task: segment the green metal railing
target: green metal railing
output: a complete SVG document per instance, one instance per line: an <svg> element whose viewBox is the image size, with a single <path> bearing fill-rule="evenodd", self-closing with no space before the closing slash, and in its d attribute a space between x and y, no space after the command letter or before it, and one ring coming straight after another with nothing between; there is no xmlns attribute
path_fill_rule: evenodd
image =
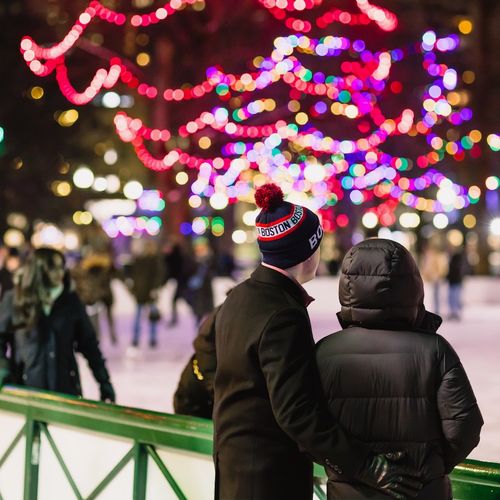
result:
<svg viewBox="0 0 500 500"><path fill-rule="evenodd" d="M77 500L93 500L99 496L127 464L133 461L133 500L142 500L146 498L149 458L154 462L179 500L197 500L188 498L159 454L156 448L163 447L181 451L188 451L205 457L212 455L212 422L203 419L173 415L113 405L42 391L33 391L28 389L10 386L0 391L0 412L21 415L26 422L6 449L0 449L0 469L24 436L25 440L24 500L36 500L38 496L38 478L40 442L42 436L46 439ZM124 438L130 441L130 448L95 487L89 495L83 496L70 472L60 451L51 435L50 428L53 424L101 433L109 437ZM470 460L456 467L451 476L455 500L500 500L500 464ZM324 479L324 469L315 465L315 496L322 500L327 498L320 484ZM0 484L0 500L10 500L2 497Z"/></svg>

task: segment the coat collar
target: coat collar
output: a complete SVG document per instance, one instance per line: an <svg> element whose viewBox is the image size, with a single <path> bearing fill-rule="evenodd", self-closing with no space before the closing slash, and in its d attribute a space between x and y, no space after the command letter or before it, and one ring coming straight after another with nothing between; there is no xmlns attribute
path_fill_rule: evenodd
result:
<svg viewBox="0 0 500 500"><path fill-rule="evenodd" d="M52 303L47 313L47 308L42 308L43 313L46 317L50 317L57 313L58 313L59 309L64 308L66 305L71 292L67 287L64 287L61 293L55 299L53 303Z"/></svg>
<svg viewBox="0 0 500 500"><path fill-rule="evenodd" d="M251 275L251 279L260 282L278 287L296 299L301 304L306 307L314 300L299 283L282 273L268 267L261 265L259 265Z"/></svg>
<svg viewBox="0 0 500 500"><path fill-rule="evenodd" d="M55 287L51 287L48 292L47 302L44 302L42 305L43 310L46 315L50 315L50 313L53 308L55 303L63 293L65 289L64 284L60 284L62 285Z"/></svg>
<svg viewBox="0 0 500 500"><path fill-rule="evenodd" d="M412 326L404 323L390 322L382 322L378 323L374 322L366 323L360 323L345 321L342 317L341 311L337 313L337 318L343 330L352 326L357 326L369 329L396 330L400 330L404 331L407 330L425 333L436 333L442 323L442 318L436 314L428 311L422 306L419 314L419 318L416 325Z"/></svg>

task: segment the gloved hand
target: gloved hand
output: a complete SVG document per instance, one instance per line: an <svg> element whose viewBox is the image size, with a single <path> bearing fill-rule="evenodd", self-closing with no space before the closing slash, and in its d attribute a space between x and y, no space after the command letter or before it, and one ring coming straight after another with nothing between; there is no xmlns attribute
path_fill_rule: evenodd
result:
<svg viewBox="0 0 500 500"><path fill-rule="evenodd" d="M7 368L0 368L0 388L2 388L6 380L10 375L10 370Z"/></svg>
<svg viewBox="0 0 500 500"><path fill-rule="evenodd" d="M416 471L408 467L395 463L399 461L405 456L405 452L396 452L392 453L380 454L370 456L356 477L361 482L369 486L379 490L392 497L398 499L403 500L409 497L412 498L416 497L423 486Z"/></svg>
<svg viewBox="0 0 500 500"><path fill-rule="evenodd" d="M109 382L103 382L100 386L100 400L106 402L110 402L114 403L115 401L115 394L114 389L111 383Z"/></svg>

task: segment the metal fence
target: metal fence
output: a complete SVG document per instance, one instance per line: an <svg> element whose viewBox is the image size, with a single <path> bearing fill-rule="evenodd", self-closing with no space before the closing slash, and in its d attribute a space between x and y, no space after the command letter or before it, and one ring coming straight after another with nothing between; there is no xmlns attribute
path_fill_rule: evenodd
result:
<svg viewBox="0 0 500 500"><path fill-rule="evenodd" d="M157 500L162 499L201 500L213 498L212 434L213 430L211 421L106 404L42 391L34 391L17 387L5 387L0 393L0 500L109 499ZM452 474L454 498L467 500L500 499L500 465L470 460L456 468ZM315 498L325 500L324 473L321 467L315 466Z"/></svg>

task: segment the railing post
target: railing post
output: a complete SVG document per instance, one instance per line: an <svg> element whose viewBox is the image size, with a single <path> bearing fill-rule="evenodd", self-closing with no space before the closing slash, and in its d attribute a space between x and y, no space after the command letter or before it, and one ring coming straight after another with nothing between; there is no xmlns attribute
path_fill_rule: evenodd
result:
<svg viewBox="0 0 500 500"><path fill-rule="evenodd" d="M134 447L134 475L133 496L133 500L145 500L146 495L147 477L148 454L144 445L138 442L135 442Z"/></svg>
<svg viewBox="0 0 500 500"><path fill-rule="evenodd" d="M38 492L38 476L40 452L40 424L36 421L29 418L26 423L26 437L25 460L24 483L24 500L37 500Z"/></svg>

